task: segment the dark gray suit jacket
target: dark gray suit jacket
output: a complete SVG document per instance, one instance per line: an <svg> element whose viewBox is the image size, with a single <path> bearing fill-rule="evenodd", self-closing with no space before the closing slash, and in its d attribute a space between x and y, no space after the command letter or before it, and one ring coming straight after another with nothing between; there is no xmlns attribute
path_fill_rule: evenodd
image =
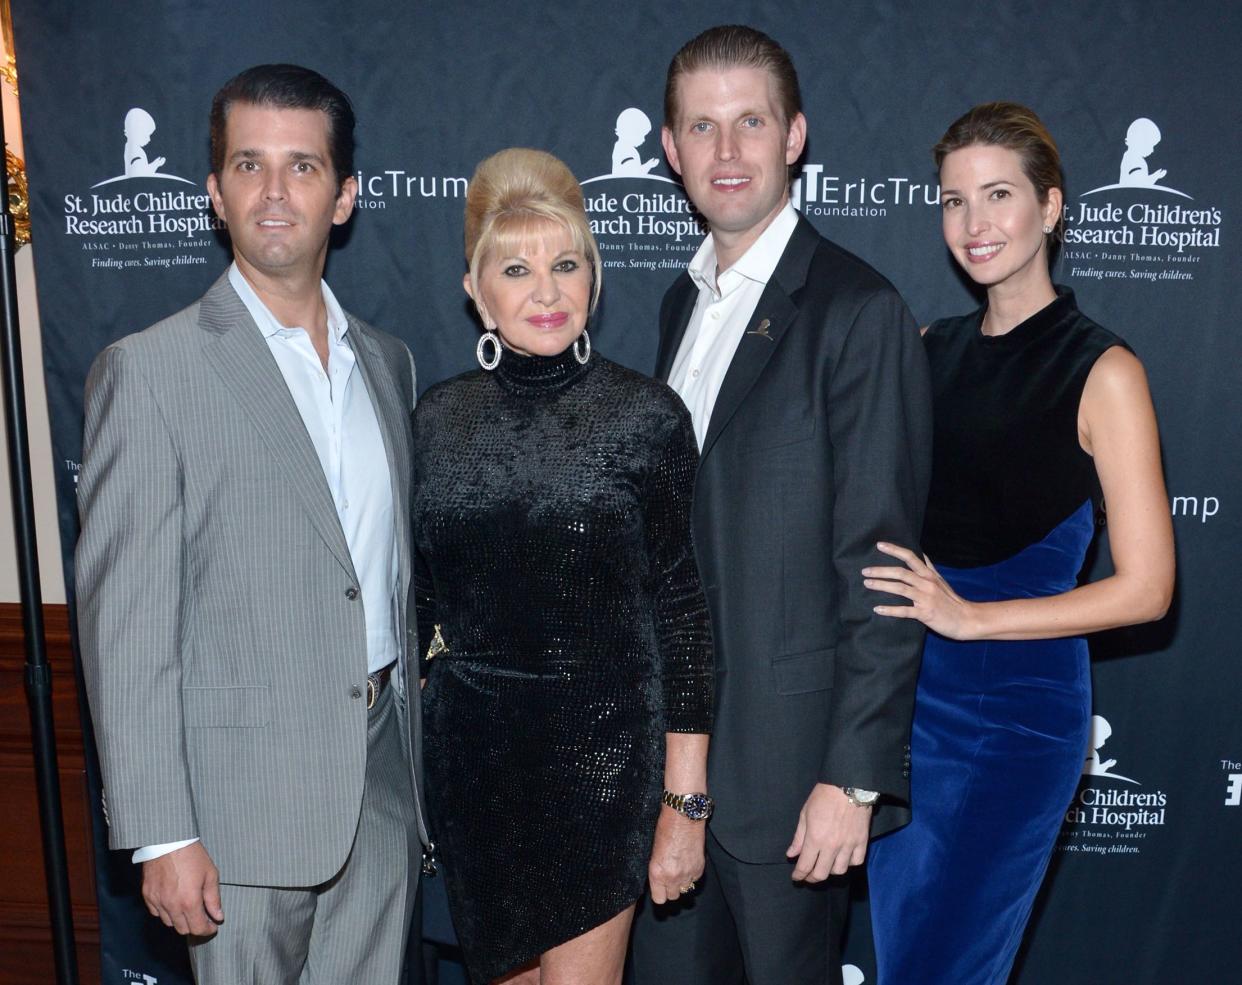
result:
<svg viewBox="0 0 1242 985"><path fill-rule="evenodd" d="M909 734L923 632L919 622L878 617L871 610L883 597L862 587L861 567L888 560L873 547L878 539L917 547L930 475L931 409L927 363L917 328L896 290L865 263L822 238L801 216L773 276L765 288L723 382L704 441L695 492L694 535L716 643L718 709L709 758L709 786L718 803L711 830L730 853L747 862L780 862L794 833L799 810L816 781L879 790L886 796L873 821L873 835L901 825L909 818ZM684 273L663 298L657 376L666 380L698 297L696 285Z"/></svg>
<svg viewBox="0 0 1242 985"><path fill-rule="evenodd" d="M99 354L87 381L84 456L78 491L82 530L75 557L79 638L107 799L110 846L126 849L200 836L226 882L268 886L310 886L326 881L345 863L359 818L366 764L366 631L356 575L320 461L275 360L226 275L197 303L145 331L126 337ZM350 316L348 337L376 412L391 472L397 530L400 623L409 654L417 651L410 595L410 414L415 397L413 362L406 345ZM414 700L405 703L411 763L419 762L417 674L411 675Z"/></svg>

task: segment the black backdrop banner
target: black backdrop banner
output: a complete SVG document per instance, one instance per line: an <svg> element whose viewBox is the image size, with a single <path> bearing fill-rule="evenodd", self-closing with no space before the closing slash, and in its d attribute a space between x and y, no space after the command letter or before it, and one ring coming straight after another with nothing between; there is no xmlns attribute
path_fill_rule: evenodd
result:
<svg viewBox="0 0 1242 985"><path fill-rule="evenodd" d="M70 579L85 372L101 347L194 301L225 267L229 254L206 198L208 102L222 81L255 62L291 61L317 68L351 94L358 112L358 212L333 245L327 276L345 307L407 340L416 357L421 387L471 367L477 330L464 299L461 218L467 179L482 156L512 144L548 148L581 178L604 258L604 303L592 333L597 347L618 361L649 372L654 361L658 299L695 248L702 232L658 146L666 62L682 42L714 22L751 22L787 45L801 74L810 142L793 188L797 205L825 234L874 264L897 285L923 323L977 304L940 240L936 179L928 150L950 121L975 102L1006 97L1034 106L1060 142L1067 174L1066 239L1053 278L1076 289L1082 309L1127 339L1146 364L1157 405L1178 543L1179 575L1175 610L1159 625L1101 635L1094 643L1096 729L1014 981L1142 985L1236 981L1241 954L1235 924L1242 873L1242 667L1230 623L1232 574L1242 550L1239 504L1242 463L1242 333L1227 306L1242 270L1235 232L1242 209L1234 166L1242 157L1237 110L1242 9L1235 4L1028 2L856 3L500 3L276 2L249 4L132 1L122 5L27 0L13 8L62 534ZM151 921L134 892L133 866L98 846L104 982L188 983L182 950ZM875 983L864 904L851 924L849 980ZM1120 181L1122 156L1146 158L1149 184ZM614 149L637 148L643 167L614 167ZM147 163L126 173L127 146L143 148ZM1091 573L1109 568L1105 537Z"/></svg>

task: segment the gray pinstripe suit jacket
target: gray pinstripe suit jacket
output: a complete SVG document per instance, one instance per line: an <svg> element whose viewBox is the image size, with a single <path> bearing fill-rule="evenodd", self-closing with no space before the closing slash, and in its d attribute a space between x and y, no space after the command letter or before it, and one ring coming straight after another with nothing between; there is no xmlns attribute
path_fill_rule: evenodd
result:
<svg viewBox="0 0 1242 985"><path fill-rule="evenodd" d="M311 886L327 880L346 862L360 812L366 757L366 640L363 609L349 552L319 460L274 358L227 277L221 277L199 302L101 352L87 380L84 456L78 490L82 530L75 557L79 639L107 797L110 846L124 849L200 836L225 881L266 886ZM400 623L409 654L417 652L410 594L410 413L415 399L413 359L404 344L348 315L352 347L379 420L392 476L400 577ZM419 703L405 702L412 763L419 763Z"/></svg>

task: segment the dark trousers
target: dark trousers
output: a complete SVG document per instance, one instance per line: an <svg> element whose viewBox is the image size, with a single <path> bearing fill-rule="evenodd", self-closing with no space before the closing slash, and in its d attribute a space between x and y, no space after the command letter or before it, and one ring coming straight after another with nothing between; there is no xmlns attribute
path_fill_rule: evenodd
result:
<svg viewBox="0 0 1242 985"><path fill-rule="evenodd" d="M627 985L842 985L841 934L847 906L848 888L845 876L812 886L791 881L792 863L756 864L741 862L728 853L709 831L707 839L707 868L696 892L686 901L654 907L646 896L638 904L627 970Z"/></svg>

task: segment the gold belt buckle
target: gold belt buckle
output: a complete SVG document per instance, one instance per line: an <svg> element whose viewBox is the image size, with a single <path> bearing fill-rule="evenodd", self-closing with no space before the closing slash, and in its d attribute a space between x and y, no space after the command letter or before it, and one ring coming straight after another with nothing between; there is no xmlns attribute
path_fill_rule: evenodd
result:
<svg viewBox="0 0 1242 985"><path fill-rule="evenodd" d="M373 709L377 699L379 690L379 686L375 675L368 675L367 680L367 710Z"/></svg>

